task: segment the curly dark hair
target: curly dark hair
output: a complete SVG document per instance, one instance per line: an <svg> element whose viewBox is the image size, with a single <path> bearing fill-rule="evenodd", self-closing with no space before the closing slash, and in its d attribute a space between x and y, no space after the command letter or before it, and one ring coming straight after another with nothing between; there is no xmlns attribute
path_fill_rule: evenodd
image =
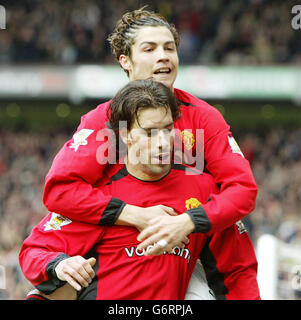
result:
<svg viewBox="0 0 301 320"><path fill-rule="evenodd" d="M134 43L136 31L141 27L150 26L154 27L159 26L164 26L168 28L172 34L177 48L178 48L180 42L180 38L178 33L174 25L169 23L164 17L154 12L145 10L145 6L140 9L125 13L119 21L117 22L116 27L112 34L108 38L112 52L118 62L121 54L131 57L131 47ZM128 70L124 70L128 74Z"/></svg>

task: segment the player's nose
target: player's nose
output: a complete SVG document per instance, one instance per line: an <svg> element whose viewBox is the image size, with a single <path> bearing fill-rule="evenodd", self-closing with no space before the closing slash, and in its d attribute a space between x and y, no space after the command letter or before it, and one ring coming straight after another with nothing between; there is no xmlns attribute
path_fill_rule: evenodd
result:
<svg viewBox="0 0 301 320"><path fill-rule="evenodd" d="M165 129L159 131L157 139L157 143L160 148L164 150L168 150L170 149L171 139L171 132Z"/></svg>
<svg viewBox="0 0 301 320"><path fill-rule="evenodd" d="M157 61L160 62L164 62L169 61L169 57L166 51L163 46L158 46L157 50L156 54L157 52Z"/></svg>

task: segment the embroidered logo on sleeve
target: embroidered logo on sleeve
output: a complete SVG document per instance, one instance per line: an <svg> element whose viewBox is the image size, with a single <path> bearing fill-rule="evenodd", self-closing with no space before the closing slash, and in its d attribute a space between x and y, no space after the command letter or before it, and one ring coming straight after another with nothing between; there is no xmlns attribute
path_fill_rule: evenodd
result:
<svg viewBox="0 0 301 320"><path fill-rule="evenodd" d="M72 150L73 148L75 152L78 150L79 146L83 145L87 145L88 143L87 138L95 131L91 129L81 129L81 130L73 135L73 142L70 147Z"/></svg>
<svg viewBox="0 0 301 320"><path fill-rule="evenodd" d="M50 220L44 224L45 228L44 227L44 231L55 230L61 230L61 226L62 227L71 223L72 221L66 217L60 215L56 213L52 213Z"/></svg>
<svg viewBox="0 0 301 320"><path fill-rule="evenodd" d="M233 137L228 136L228 138L229 144L233 153L239 153L243 158L244 156L239 146L236 141Z"/></svg>

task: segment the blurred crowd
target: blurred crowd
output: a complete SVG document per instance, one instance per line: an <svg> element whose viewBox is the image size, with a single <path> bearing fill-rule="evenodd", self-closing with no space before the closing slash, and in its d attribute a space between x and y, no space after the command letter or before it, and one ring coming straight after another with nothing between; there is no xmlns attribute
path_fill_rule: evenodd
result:
<svg viewBox="0 0 301 320"><path fill-rule="evenodd" d="M50 1L28 0L21 1L13 0L4 0L0 2L6 9L7 30L1 30L0 43L0 64L31 63L71 64L80 63L114 63L106 38L113 31L116 21L127 11L133 10L147 4L149 9L160 13L176 26L181 36L181 43L179 51L180 60L182 64L220 64L224 65L243 64L255 65L268 64L301 64L301 44L299 31L294 31L291 25L292 15L291 10L295 1L265 0L228 1L216 0L155 0L149 1L127 0L121 1L117 0L103 1L92 0L86 1L82 0L64 1L54 0Z"/></svg>
<svg viewBox="0 0 301 320"><path fill-rule="evenodd" d="M30 232L32 228L47 212L42 203L42 195L45 176L50 166L54 156L70 135L66 133L48 134L6 132L2 131L0 135L0 177L1 181L0 196L0 265L5 266L6 276L6 290L0 290L0 299L24 299L24 295L31 287L23 275L18 264L18 254L23 240ZM291 132L275 129L263 136L252 134L236 137L246 157L250 161L259 189L257 206L254 212L248 216L247 226L254 245L259 236L264 233L274 234L287 243L301 244L301 188L300 184L301 178L301 130L296 130Z"/></svg>
<svg viewBox="0 0 301 320"><path fill-rule="evenodd" d="M160 13L175 25L181 37L179 55L181 64L238 65L301 64L301 50L300 31L294 31L291 26L291 11L294 1L240 0L225 1L219 0L156 0L148 1L128 0L118 1L82 0L50 1L28 0L2 0L1 4L6 8L6 30L0 30L0 66L32 63L61 64L93 63L106 64L115 63L106 39L113 30L116 22L126 11L133 10L145 5L150 9ZM70 133L35 133L6 131L0 130L0 299L22 299L31 286L24 277L18 264L18 254L22 243L33 227L47 212L42 203L44 179L54 156L66 140L70 138ZM263 135L252 133L236 137L246 157L250 161L259 190L256 210L245 220L254 245L261 234L270 232L286 242L301 245L301 130L291 130L274 129Z"/></svg>
<svg viewBox="0 0 301 320"><path fill-rule="evenodd" d="M262 138L254 133L247 135L240 139L240 145L245 156L250 162L252 167L253 173L259 189L256 208L254 212L246 218L253 243L261 234L268 233L275 235L284 242L301 246L301 159L301 129L297 130L289 131L282 129L274 129Z"/></svg>
<svg viewBox="0 0 301 320"><path fill-rule="evenodd" d="M7 132L1 131L0 136L0 231L0 266L5 266L5 273L0 272L0 300L13 299L24 299L24 295L31 287L24 277L20 269L18 259L18 253L25 237L29 235L33 226L36 225L47 212L42 203L42 196L45 176L49 168L54 155L64 143L67 137L61 133L54 136L43 134ZM1 290L5 286L7 290Z"/></svg>

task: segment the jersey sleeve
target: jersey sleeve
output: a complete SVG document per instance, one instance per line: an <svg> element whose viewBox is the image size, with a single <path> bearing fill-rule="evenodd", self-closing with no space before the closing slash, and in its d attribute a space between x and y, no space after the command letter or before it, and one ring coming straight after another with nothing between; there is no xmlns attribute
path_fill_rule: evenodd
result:
<svg viewBox="0 0 301 320"><path fill-rule="evenodd" d="M97 225L74 222L67 218L55 213L49 213L32 231L30 235L24 241L20 250L19 257L19 261L21 269L26 278L39 290L46 294L50 294L66 283L57 278L55 271L56 265L61 261L71 256L81 255L83 257L91 253L96 242L100 240L104 231L102 227Z"/></svg>
<svg viewBox="0 0 301 320"><path fill-rule="evenodd" d="M116 157L115 149L110 146L114 141L112 135L109 139L108 131L106 127L108 101L82 117L81 122L76 132L70 140L65 143L54 159L51 167L46 177L43 198L43 202L49 211L58 212L69 217L71 220L103 225L112 225L118 217L125 205L123 201L102 192L101 188L94 187L102 178L107 167L109 161L115 161L114 156Z"/></svg>
<svg viewBox="0 0 301 320"><path fill-rule="evenodd" d="M201 253L200 258L203 265L208 283L218 300L260 300L260 296L257 279L257 261L253 246L247 233L241 221L222 231L212 234L208 239Z"/></svg>
<svg viewBox="0 0 301 320"><path fill-rule="evenodd" d="M214 178L216 183L219 187L219 193L211 196L209 201L200 207L196 212L198 220L196 230L203 233L219 231L230 226L244 217L254 210L256 204L256 200L258 189L249 163L242 153L232 134L229 126L219 111L205 102L192 96L185 92L177 89L177 94L181 100L186 101L186 106L183 110L184 125L189 129L189 124L196 129L203 129L203 157L205 170L209 172ZM201 156L196 153L196 157Z"/></svg>
<svg viewBox="0 0 301 320"><path fill-rule="evenodd" d="M255 208L257 192L257 187L249 162L245 158L231 133L230 128L220 113L216 110L211 110L212 114L208 119L205 130L209 131L209 135L205 133L204 156L206 168L213 176L220 189L219 193L211 196L210 200L203 207L204 211L210 222L210 231L215 232L227 227L248 215Z"/></svg>

